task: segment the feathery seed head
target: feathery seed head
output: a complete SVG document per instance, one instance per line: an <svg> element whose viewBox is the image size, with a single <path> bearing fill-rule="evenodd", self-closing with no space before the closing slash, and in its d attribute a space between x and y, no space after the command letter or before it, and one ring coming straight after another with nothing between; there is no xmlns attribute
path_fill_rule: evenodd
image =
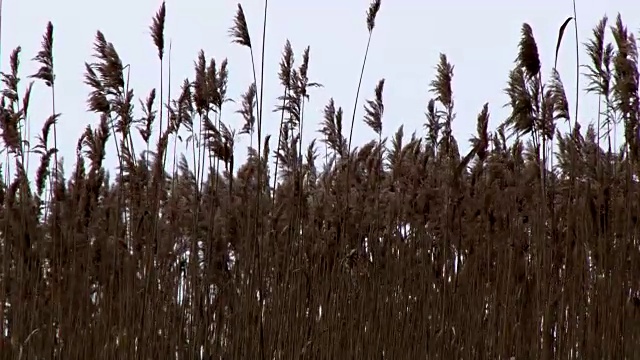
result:
<svg viewBox="0 0 640 360"><path fill-rule="evenodd" d="M36 74L30 76L30 77L39 79L44 81L47 86L51 87L54 81L53 66L53 26L51 22L48 22L46 32L42 39L41 49L32 60L37 61L41 66Z"/></svg>
<svg viewBox="0 0 640 360"><path fill-rule="evenodd" d="M256 119L254 114L254 110L256 106L256 99L257 89L255 83L252 83L249 87L247 91L242 95L242 105L241 109L236 112L242 115L245 122L241 131L240 134L253 134Z"/></svg>
<svg viewBox="0 0 640 360"><path fill-rule="evenodd" d="M538 50L531 26L525 22L522 26L521 35L521 39L519 43L519 51L517 59L518 65L526 70L526 73L529 78L533 78L539 74L541 67Z"/></svg>
<svg viewBox="0 0 640 360"><path fill-rule="evenodd" d="M440 56L440 60L436 68L436 78L431 83L431 91L437 95L437 99L447 108L453 106L452 89L452 82L454 66L448 62L446 55L441 53Z"/></svg>
<svg viewBox="0 0 640 360"><path fill-rule="evenodd" d="M232 38L232 42L251 48L251 42L247 24L244 12L241 4L238 4L237 11L234 19L234 23L229 32L229 33Z"/></svg>
<svg viewBox="0 0 640 360"><path fill-rule="evenodd" d="M289 40L287 40L283 51L282 58L280 62L279 78L282 85L286 88L291 88L291 73L293 66L294 61L294 57L292 48L291 44Z"/></svg>
<svg viewBox="0 0 640 360"><path fill-rule="evenodd" d="M227 99L226 96L229 72L228 71L228 60L225 58L222 62L219 69L218 74L217 87L218 85L218 92L220 95L221 104L228 100Z"/></svg>
<svg viewBox="0 0 640 360"><path fill-rule="evenodd" d="M381 136L382 126L382 117L384 112L383 95L383 91L384 87L385 79L381 79L376 86L375 91L375 100L367 100L365 107L365 116L364 121L367 125L373 129L375 133Z"/></svg>
<svg viewBox="0 0 640 360"><path fill-rule="evenodd" d="M373 0L367 12L367 27L369 32L371 33L375 26L375 23L376 17L381 5L381 0Z"/></svg>
<svg viewBox="0 0 640 360"><path fill-rule="evenodd" d="M152 23L150 27L152 38L157 49L159 58L161 60L163 59L164 47L164 35L166 12L166 5L164 0L160 8L154 17Z"/></svg>

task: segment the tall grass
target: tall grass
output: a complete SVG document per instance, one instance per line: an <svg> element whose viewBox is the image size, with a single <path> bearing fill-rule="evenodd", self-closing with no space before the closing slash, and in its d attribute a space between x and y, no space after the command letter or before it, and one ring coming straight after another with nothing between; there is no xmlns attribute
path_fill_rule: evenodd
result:
<svg viewBox="0 0 640 360"><path fill-rule="evenodd" d="M51 114L31 147L25 131L32 85L21 93L20 47L9 56L10 71L1 75L0 128L5 154L0 183L0 359L60 358L65 359L298 359L450 359L634 359L640 356L640 226L638 53L635 39L619 17L610 27L605 16L586 43L588 91L598 94L601 108L597 124L584 124L571 116L563 82L556 68L544 78L533 28L523 23L517 59L507 81L510 115L489 132L490 104L481 107L468 153L462 155L452 130L456 106L452 82L455 67L441 54L435 79L430 83L424 133L407 136L401 126L391 139L382 137L385 90L396 85L380 80L365 104L364 125L372 129L373 140L360 146L350 146L360 91L356 94L354 113L348 115L332 100L326 104L318 138L302 149L302 130L309 89L321 84L309 80L310 48L304 50L297 68L290 42L285 45L279 71L282 94L263 94L264 53L260 61L260 84L246 19L240 4L230 32L233 41L250 49L254 78L234 110L227 106L228 63L198 54L192 79L185 79L176 97L163 93L165 60L171 82L170 49L166 59L164 23L167 13L164 3L152 19L151 33L160 61L160 92L153 89L134 112L134 96L116 48L98 30L94 44L94 60L85 66L88 111L100 114L100 123L87 127L78 142L74 168L65 170L57 150L55 96L53 24L47 26L41 50L34 58L42 67L30 77L51 87ZM279 97L280 127L274 151L262 127L263 96ZM243 163L233 156L237 136L250 136L252 148ZM110 147L115 147L120 162L114 179L102 162ZM368 47L381 2L374 0L367 13ZM33 182L25 160L33 153L41 158ZM140 135L147 149L138 158L133 138ZM191 154L178 154L175 144L185 138ZM567 134L556 129L560 121L574 122ZM326 157L318 160L317 141L325 143ZM615 129L624 133L624 144L616 146ZM347 140L343 120L350 115L352 122ZM174 164L165 163L173 140ZM245 123L237 133L235 110ZM266 44L266 2L262 43ZM257 143L252 141L257 122Z"/></svg>

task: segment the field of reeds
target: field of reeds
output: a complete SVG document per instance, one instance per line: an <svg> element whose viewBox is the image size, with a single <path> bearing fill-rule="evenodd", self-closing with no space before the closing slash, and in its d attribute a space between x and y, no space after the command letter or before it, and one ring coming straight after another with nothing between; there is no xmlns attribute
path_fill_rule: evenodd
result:
<svg viewBox="0 0 640 360"><path fill-rule="evenodd" d="M582 92L597 94L600 112L587 124L566 98L578 85L563 84L557 70L544 77L532 28L524 23L516 60L504 87L510 101L507 119L490 119L489 103L478 111L477 130L464 154L451 131L456 110L452 89L453 65L442 54L431 84L423 133L405 134L401 126L390 139L383 136L385 79L373 89L360 89L353 105L326 104L322 124L304 123L308 90L322 85L308 80L309 48L296 62L291 44L285 44L278 72L283 91L279 94L263 94L263 55L253 52L255 41L266 41L250 35L241 4L229 34L233 42L250 50L254 82L232 108L227 105L228 64L199 55L192 78L184 80L179 94L164 93L165 79L160 71L158 88L139 100L129 85L128 72L113 44L97 31L93 58L85 67L88 111L100 115L100 122L88 127L75 144L77 157L66 170L58 153L56 90L52 23L47 26L39 53L24 55L18 47L9 57L10 71L1 74L0 134L4 145L0 180L0 359L640 359L640 108L637 40L621 19L602 18L586 41L586 61L580 72L590 83ZM42 82L51 93L51 115L36 136L26 136L33 82ZM169 66L164 31L166 9L163 3L149 26L162 68ZM280 132L271 135L263 131L263 97L279 98ZM371 39L382 2L374 0L366 13L366 29ZM352 145L353 128L370 127L372 141ZM251 146L246 160L234 157L238 138L247 137ZM26 57L40 64L36 74L22 74L19 64ZM559 27L557 45L571 36L573 16ZM302 142L302 127L318 127L318 139ZM104 163L106 152L117 152L118 168L110 171ZM364 106L364 120L353 115ZM489 121L499 125L489 132Z"/></svg>

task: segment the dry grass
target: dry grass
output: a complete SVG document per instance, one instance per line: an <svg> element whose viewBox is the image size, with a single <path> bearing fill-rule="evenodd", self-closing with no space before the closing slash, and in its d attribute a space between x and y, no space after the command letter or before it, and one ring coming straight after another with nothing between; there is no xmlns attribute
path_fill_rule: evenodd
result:
<svg viewBox="0 0 640 360"><path fill-rule="evenodd" d="M430 91L424 133L407 137L400 127L392 139L382 138L385 79L381 79L366 106L365 122L376 139L356 149L345 136L345 112L331 100L319 132L328 154L319 159L316 140L303 150L301 137L308 90L320 84L308 80L309 47L296 68L290 43L285 46L279 72L281 83L281 124L275 147L262 132L262 94L254 61L254 82L233 110L226 104L227 64L198 55L193 80L185 80L178 96L152 90L136 112L126 70L115 48L99 31L96 36L94 62L86 64L85 80L91 91L86 104L102 120L94 127L89 126L77 143L76 165L67 176L56 156L53 27L50 23L36 59L42 66L33 77L51 88L52 110L34 147L25 136L31 85L18 92L20 48L10 55L10 72L3 74L0 126L5 153L0 189L0 358L7 359L490 359L637 359L640 355L640 183L638 57L635 39L619 18L610 27L604 17L587 43L589 91L599 95L602 113L581 133L579 119L572 119L559 72L544 80L533 30L524 23L517 59L506 85L512 114L493 132L489 132L489 105L480 110L470 152L462 155L451 130L455 112L452 86L453 66L442 54ZM243 9L240 5L230 33L234 42L254 52ZM161 66L166 66L164 22L167 13L163 4L151 27ZM254 147L243 164L233 157L236 136L249 136ZM113 180L102 163L108 146L116 146L120 166ZM238 134L221 114L237 111L245 122ZM29 179L26 160L32 153L41 157L34 182ZM381 1L374 1L367 13L367 30L371 36ZM175 150L178 139L186 139L194 162L190 163ZM137 158L134 139L139 134L148 150L143 158ZM555 130L561 120L572 124L569 134ZM624 133L624 143L618 147L613 134L617 128ZM166 164L169 150L177 161Z"/></svg>

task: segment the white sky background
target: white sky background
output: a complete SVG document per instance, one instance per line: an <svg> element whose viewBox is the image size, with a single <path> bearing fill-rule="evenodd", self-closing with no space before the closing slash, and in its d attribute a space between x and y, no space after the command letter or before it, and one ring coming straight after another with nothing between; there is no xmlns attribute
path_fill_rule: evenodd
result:
<svg viewBox="0 0 640 360"><path fill-rule="evenodd" d="M424 111L430 95L428 90L440 52L444 52L455 66L453 87L457 116L453 126L462 153L468 150L467 140L475 131L476 116L485 102L489 102L492 129L505 118L507 97L503 92L516 55L522 22L527 22L533 27L545 73L553 66L558 28L572 12L571 0L508 1L504 0L454 1L383 0L377 19L364 77L354 132L354 144L359 145L374 138L374 134L362 121L364 99L372 97L374 87L380 78L385 78L383 133L389 137L404 123L407 138L415 129L423 136ZM131 85L135 92L136 117L141 114L137 99L146 97L151 89L159 86L159 62L149 29L152 18L161 4L160 0L73 1L69 0L4 0L2 16L1 70L8 71L8 54L18 45L22 46L22 93L27 83L26 76L36 72L37 64L29 60L38 52L47 21L54 23L54 64L56 75L57 112L62 113L58 129L58 143L68 177L75 159L75 144L87 124L95 126L100 118L85 111L89 87L83 83L84 62L92 62L92 47L96 30L101 30L108 41L114 44L124 64L131 64ZM369 0L270 0L268 17L265 72L265 106L264 132L272 135L271 148L275 150L280 114L271 112L282 92L277 75L282 50L287 38L291 41L298 65L305 46L311 45L309 79L325 86L310 90L311 102L306 106L304 135L307 142L317 136L323 108L331 96L345 111L344 134L347 138L360 69L368 35L365 21ZM230 74L228 96L237 101L253 80L248 49L231 43L228 33L236 11L237 0L167 0L166 49L172 41L172 97L177 97L183 78L194 78L193 63L200 49L219 63L228 57ZM607 13L612 25L619 11L630 31L637 35L640 22L640 3L628 0L579 0L577 5L580 43L586 42L598 20ZM567 91L571 108L575 106L575 41L572 23L565 34L558 67ZM50 90L38 81L32 94L30 115L32 140L50 113ZM261 48L263 1L242 0L258 64ZM584 127L596 118L596 97L580 94L580 119ZM240 104L227 103L222 120L239 131L242 126L241 116L234 113ZM237 147L236 170L244 161L249 137L243 136ZM110 142L106 165L115 170L116 160L114 145ZM581 44L581 63L588 61ZM168 73L165 60L165 86Z"/></svg>

